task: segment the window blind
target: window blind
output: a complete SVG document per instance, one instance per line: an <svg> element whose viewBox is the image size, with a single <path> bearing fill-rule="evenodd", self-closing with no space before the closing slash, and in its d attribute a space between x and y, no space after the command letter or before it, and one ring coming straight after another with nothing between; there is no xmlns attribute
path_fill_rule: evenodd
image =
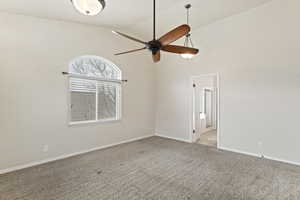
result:
<svg viewBox="0 0 300 200"><path fill-rule="evenodd" d="M100 81L95 80L91 80L80 78L76 78L70 77L70 84L71 118L71 122L97 121L107 121L116 120L120 119L121 111L120 112L121 107L120 103L121 93L121 83Z"/></svg>
<svg viewBox="0 0 300 200"><path fill-rule="evenodd" d="M90 80L84 79L74 78L70 78L70 91L75 92L90 92L95 93L96 91L96 89L97 81Z"/></svg>

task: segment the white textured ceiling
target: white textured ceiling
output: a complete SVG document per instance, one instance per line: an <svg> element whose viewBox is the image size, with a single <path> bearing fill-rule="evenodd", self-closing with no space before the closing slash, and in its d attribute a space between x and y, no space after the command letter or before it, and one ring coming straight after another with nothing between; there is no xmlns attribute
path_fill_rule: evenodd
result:
<svg viewBox="0 0 300 200"><path fill-rule="evenodd" d="M147 26L147 31L150 31L151 26L152 6L152 0L106 0L107 5L104 11L96 17L84 16L75 11L69 0L0 0L0 11L40 17L70 21L90 24L117 28L122 29L126 28L141 29L145 29L144 26ZM206 24L208 24L217 20L258 6L271 0L157 0L158 14L158 26L162 28L185 22L185 13L184 4L191 3L193 4L192 17L192 25L197 27Z"/></svg>

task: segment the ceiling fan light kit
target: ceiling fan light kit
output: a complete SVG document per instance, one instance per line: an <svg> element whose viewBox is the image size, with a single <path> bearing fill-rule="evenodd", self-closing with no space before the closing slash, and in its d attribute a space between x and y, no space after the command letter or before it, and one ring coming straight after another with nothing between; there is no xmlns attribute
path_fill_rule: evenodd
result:
<svg viewBox="0 0 300 200"><path fill-rule="evenodd" d="M137 49L116 54L114 55L121 55L135 52L147 49L152 53L152 58L155 63L160 61L161 57L161 50L167 52L179 54L183 56L190 57L191 57L197 54L199 50L194 48L193 47L190 37L190 33L189 35L191 29L189 25L187 24L182 25L177 27L158 39L156 37L156 0L153 0L153 38L151 41L147 42L138 39L133 37L117 31L113 31L113 33L144 45L144 47L142 48ZM188 43L186 46L182 46L172 45L170 44L172 43L179 39L183 37L184 36L186 36L187 41L192 44L191 45L190 47ZM189 3L186 7L188 10L191 6Z"/></svg>
<svg viewBox="0 0 300 200"><path fill-rule="evenodd" d="M194 48L194 46L191 38L191 34L187 34L185 38L184 47L189 47ZM181 57L185 59L192 59L195 55L196 54L188 53L185 53L181 54Z"/></svg>
<svg viewBox="0 0 300 200"><path fill-rule="evenodd" d="M73 5L77 11L84 15L93 16L94 16L100 13L105 7L105 4L106 6L105 0L71 0L71 1Z"/></svg>
<svg viewBox="0 0 300 200"><path fill-rule="evenodd" d="M191 37L191 33L188 33L185 37L184 47L190 48L194 48L194 47ZM181 57L185 59L192 59L195 55L196 54L188 53L189 52L181 54ZM187 4L185 7L187 11L187 24L189 25L190 9L192 7L191 4Z"/></svg>

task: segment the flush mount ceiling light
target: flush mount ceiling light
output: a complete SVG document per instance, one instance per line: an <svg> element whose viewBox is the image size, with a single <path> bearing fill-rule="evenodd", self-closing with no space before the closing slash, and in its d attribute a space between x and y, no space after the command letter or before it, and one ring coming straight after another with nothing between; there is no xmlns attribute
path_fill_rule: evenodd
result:
<svg viewBox="0 0 300 200"><path fill-rule="evenodd" d="M184 47L190 48L194 48L194 47L191 37L191 33L187 33L189 34L186 34L185 38ZM196 54L187 53L183 53L182 55L181 53L181 57L185 59L192 59ZM191 4L187 4L185 7L187 10L187 24L189 25L190 9L192 7Z"/></svg>
<svg viewBox="0 0 300 200"><path fill-rule="evenodd" d="M82 14L90 16L94 16L100 13L105 7L105 0L71 0L71 1L74 6L76 10Z"/></svg>

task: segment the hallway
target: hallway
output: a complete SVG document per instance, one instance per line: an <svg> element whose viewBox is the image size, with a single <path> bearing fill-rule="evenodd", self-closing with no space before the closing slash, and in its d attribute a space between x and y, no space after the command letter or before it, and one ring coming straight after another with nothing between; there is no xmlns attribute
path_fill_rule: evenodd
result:
<svg viewBox="0 0 300 200"><path fill-rule="evenodd" d="M198 144L202 144L203 145L217 147L217 130L212 130L210 131L209 131L205 133L203 133L197 141L196 143Z"/></svg>

